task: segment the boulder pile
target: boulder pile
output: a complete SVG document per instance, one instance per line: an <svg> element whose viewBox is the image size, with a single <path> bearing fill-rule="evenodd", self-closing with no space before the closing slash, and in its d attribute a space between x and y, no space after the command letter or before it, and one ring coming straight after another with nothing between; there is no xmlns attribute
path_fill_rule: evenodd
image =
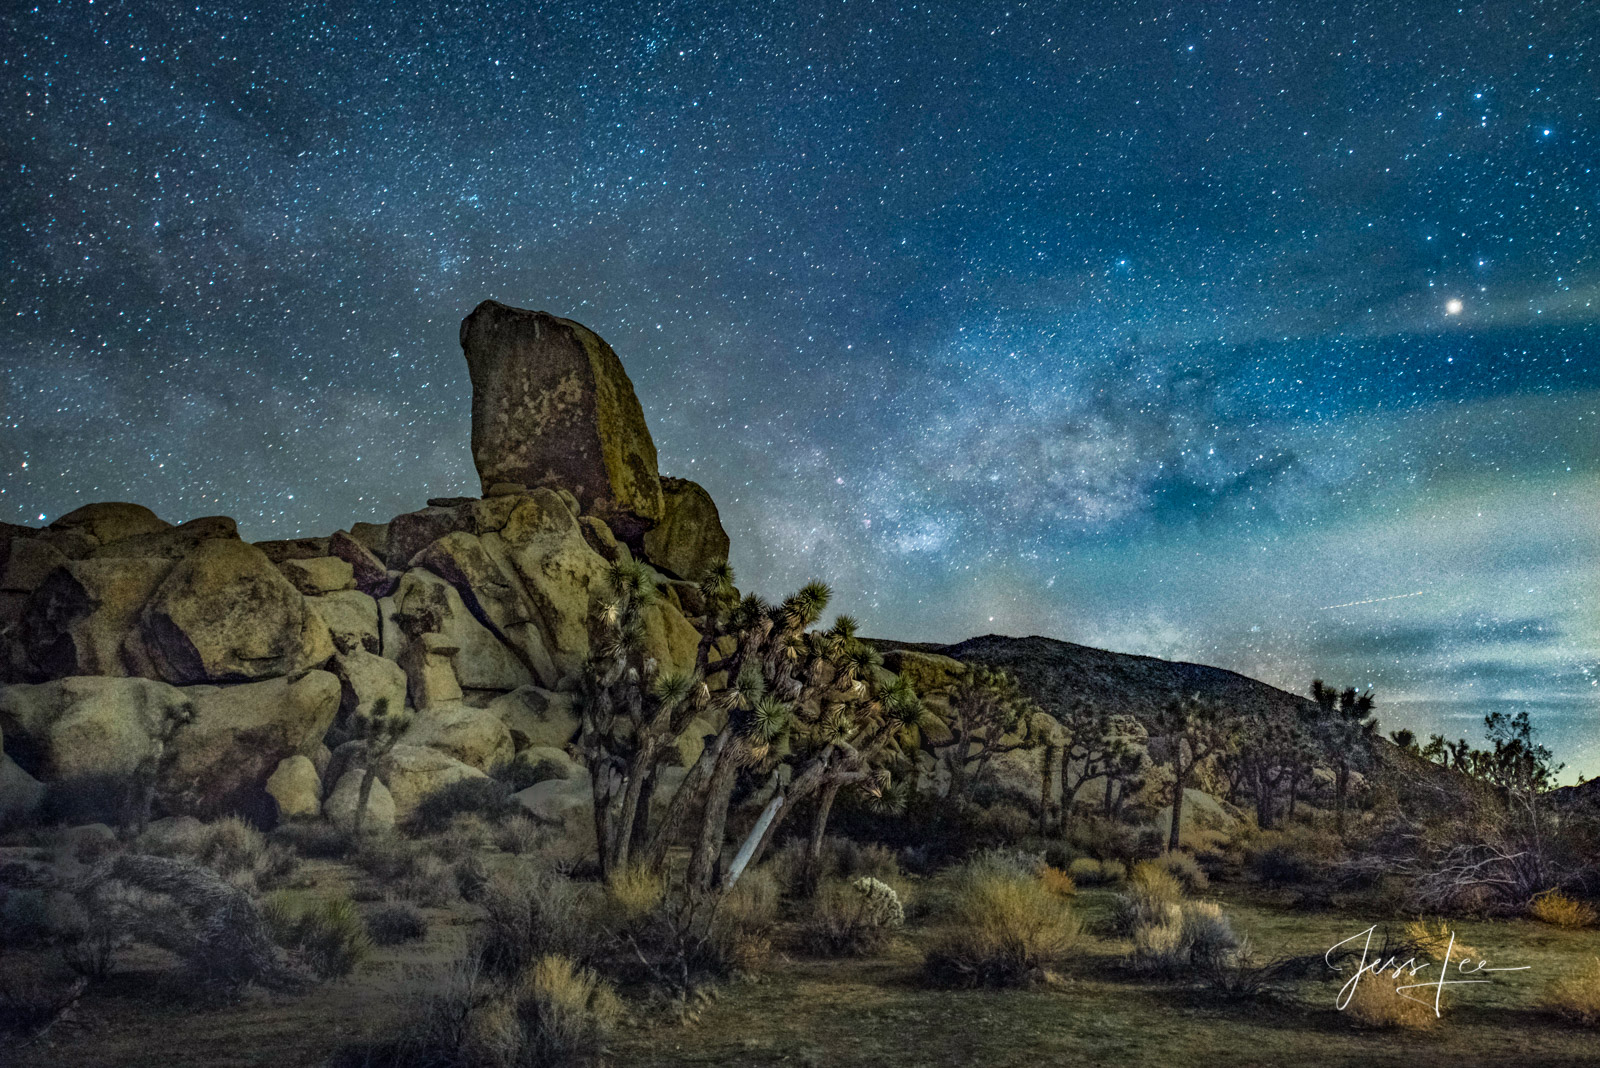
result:
<svg viewBox="0 0 1600 1068"><path fill-rule="evenodd" d="M472 446L483 496L435 499L384 524L355 523L328 536L247 543L229 517L203 517L173 525L136 503L89 504L39 529L0 523L0 824L26 817L50 798L146 777L153 780L156 814L210 817L236 811L266 825L283 818L349 820L365 769L357 725L380 709L408 712L410 725L383 761L367 817L379 824L405 818L425 796L444 785L520 764L541 770L543 792L585 790L586 773L572 762L577 676L588 657L592 619L614 560L637 559L656 569L664 595L646 615L645 646L667 671L692 667L697 647L695 579L727 558L729 542L709 494L691 481L661 478L643 412L619 358L599 336L571 320L485 301L463 321L460 338L473 383Z"/></svg>

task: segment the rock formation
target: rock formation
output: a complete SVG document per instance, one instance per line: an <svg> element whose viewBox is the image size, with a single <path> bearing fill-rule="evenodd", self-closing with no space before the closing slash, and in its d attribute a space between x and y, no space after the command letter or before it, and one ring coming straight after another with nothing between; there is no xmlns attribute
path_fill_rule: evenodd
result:
<svg viewBox="0 0 1600 1068"><path fill-rule="evenodd" d="M655 450L631 384L611 347L577 322L486 302L462 323L461 339L474 386L472 445L485 496L437 498L384 524L358 523L329 535L246 543L229 518L210 516L175 525L138 505L112 502L81 507L42 529L0 523L0 827L41 808L50 792L149 781L159 815L211 817L234 811L265 825L279 819L351 820L365 764L354 721L379 707L408 710L411 725L379 766L366 825L379 828L407 818L433 789L510 768L521 783L536 782L529 806L552 814L583 809L588 774L570 755L579 724L574 695L613 561L638 558L654 568L664 595L643 614L645 648L668 672L692 668L699 642L697 578L727 557L729 541L710 496L692 481L659 478ZM692 764L698 734L679 757Z"/></svg>

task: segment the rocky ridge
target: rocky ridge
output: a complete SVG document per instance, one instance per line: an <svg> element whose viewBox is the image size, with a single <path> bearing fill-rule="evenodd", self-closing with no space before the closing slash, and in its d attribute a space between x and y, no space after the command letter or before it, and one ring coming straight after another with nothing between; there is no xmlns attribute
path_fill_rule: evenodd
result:
<svg viewBox="0 0 1600 1068"><path fill-rule="evenodd" d="M431 790L533 756L536 765L575 778L567 746L578 728L571 693L589 652L590 622L612 562L627 556L656 568L665 595L646 615L646 648L667 670L691 666L697 646L694 578L727 557L728 539L709 495L692 481L661 478L643 413L619 358L595 333L572 321L485 301L462 324L461 341L474 386L472 445L483 496L435 499L384 524L355 523L328 536L246 543L231 518L211 515L174 525L136 503L89 504L41 528L0 525L0 824L33 811L53 792L92 791L155 766L157 814L207 816L239 811L261 822L349 813L358 784L359 743L349 741L352 718L377 706L411 710L411 726L386 760L372 816L379 822L402 818Z"/></svg>

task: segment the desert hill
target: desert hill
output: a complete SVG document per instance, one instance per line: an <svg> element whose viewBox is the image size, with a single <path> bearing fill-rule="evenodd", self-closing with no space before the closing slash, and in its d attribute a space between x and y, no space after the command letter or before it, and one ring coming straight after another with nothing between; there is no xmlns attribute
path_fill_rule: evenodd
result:
<svg viewBox="0 0 1600 1068"><path fill-rule="evenodd" d="M1079 695L1111 713L1148 717L1176 694L1197 695L1226 703L1241 712L1306 712L1312 707L1309 700L1232 671L1206 665L1114 652L1040 636L1016 637L988 634L949 645L872 640L894 662L893 651L900 650L1004 669L1016 678L1026 692L1046 710L1058 709Z"/></svg>

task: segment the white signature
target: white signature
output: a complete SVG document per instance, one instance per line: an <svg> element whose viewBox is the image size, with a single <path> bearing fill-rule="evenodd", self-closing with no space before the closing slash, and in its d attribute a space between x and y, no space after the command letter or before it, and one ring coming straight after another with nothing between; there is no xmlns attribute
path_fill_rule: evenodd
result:
<svg viewBox="0 0 1600 1068"><path fill-rule="evenodd" d="M1457 960L1452 960L1455 950L1455 937L1452 930L1444 959L1439 962L1438 980L1397 985L1394 990L1402 997L1426 1005L1429 1001L1408 992L1433 988L1432 1005L1437 1016L1441 1015L1442 994L1446 986L1485 984L1492 981L1487 978L1449 978L1452 962L1458 975L1478 976L1484 973L1529 970L1531 966L1491 967L1486 960L1476 960L1468 954ZM1325 958L1330 967L1340 970L1330 959L1334 951L1355 941L1364 939L1360 964L1355 973L1343 986L1336 1001L1336 1008L1342 1010L1348 1005L1364 975L1376 978L1382 973L1389 972L1392 979L1413 978L1436 964L1432 961L1418 962L1415 957L1402 962L1396 957L1383 958L1368 962L1368 954L1376 925L1336 944L1327 951Z"/></svg>

